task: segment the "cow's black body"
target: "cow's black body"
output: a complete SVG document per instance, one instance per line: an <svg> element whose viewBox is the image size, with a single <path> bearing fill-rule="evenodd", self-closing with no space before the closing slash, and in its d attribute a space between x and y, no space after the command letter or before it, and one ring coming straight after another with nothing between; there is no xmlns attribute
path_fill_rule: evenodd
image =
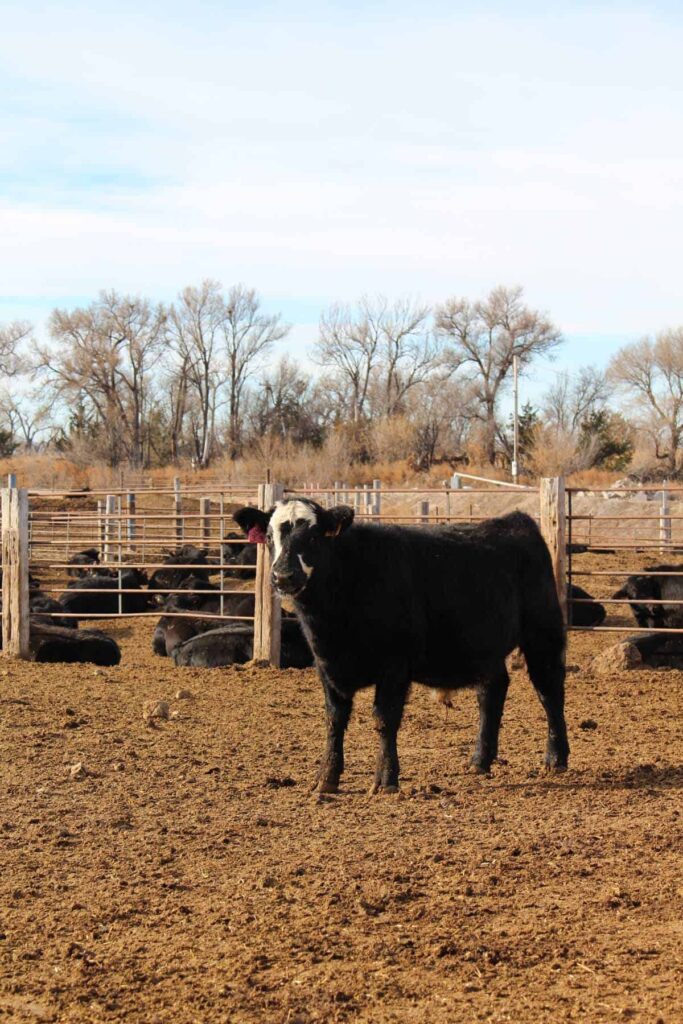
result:
<svg viewBox="0 0 683 1024"><path fill-rule="evenodd" d="M189 639L175 648L173 652L175 663L180 666L211 667L223 667L248 661L253 658L253 623L232 623L230 625L204 632ZM293 619L283 619L281 633L281 668L307 668L313 664L313 657L298 622Z"/></svg>
<svg viewBox="0 0 683 1024"><path fill-rule="evenodd" d="M67 569L67 575L73 577L83 577L94 565L98 565L100 561L99 552L96 548L90 548L77 553L69 559L69 565L75 567Z"/></svg>
<svg viewBox="0 0 683 1024"><path fill-rule="evenodd" d="M181 547L168 555L164 561L168 566L172 566L176 568L159 568L150 577L148 590L157 591L162 599L171 591L180 587L183 582L191 577L207 582L209 577L208 571L198 567L208 564L208 558L206 549L200 549L193 545L188 544Z"/></svg>
<svg viewBox="0 0 683 1024"><path fill-rule="evenodd" d="M120 649L115 640L99 630L89 630L67 629L58 626L32 621L30 631L30 649L32 661L41 662L88 663L104 666L111 666L119 664L121 657Z"/></svg>
<svg viewBox="0 0 683 1024"><path fill-rule="evenodd" d="M145 611L150 607L150 595L141 587L146 581L146 575L135 569L126 568L121 571L121 589L139 591L139 593L125 593L120 595L112 591L119 589L119 574L113 577L90 574L70 582L66 591L61 594L59 600L65 611L87 617L88 614L116 614L119 610L119 597L121 601L122 613L132 613Z"/></svg>
<svg viewBox="0 0 683 1024"><path fill-rule="evenodd" d="M643 628L651 629L674 628L683 628L683 605L647 603L650 601L683 601L683 576L670 575L666 576L633 575L628 578L622 588L612 596L616 599L628 599L637 624ZM650 567L645 571L660 573L683 573L683 566L679 565L664 564Z"/></svg>
<svg viewBox="0 0 683 1024"><path fill-rule="evenodd" d="M606 617L606 611L604 605L594 599L589 593L579 586L571 584L568 591L568 599L576 598L590 601L590 603L580 603L570 604L570 623L575 626L586 627L600 625Z"/></svg>
<svg viewBox="0 0 683 1024"><path fill-rule="evenodd" d="M497 755L498 732L509 680L504 659L518 646L523 651L532 681L547 713L549 728L546 761L549 767L565 768L569 751L564 720L564 627L548 551L534 520L520 512L464 529L446 526L423 528L362 523L350 526L354 511L343 507L326 511L312 502L298 500L298 507L314 512L315 522L292 521L273 566L273 581L280 591L294 596L295 609L314 655L324 688L328 720L328 743L320 775L321 790L336 790L343 767L343 738L357 689L375 686L374 712L381 743L374 788L393 790L399 785L396 737L411 681L442 689L477 687L480 708L480 733L473 759L476 768L486 772ZM274 521L287 514L286 502L276 505ZM263 526L273 513L260 513ZM258 510L248 510L257 523Z"/></svg>
<svg viewBox="0 0 683 1024"><path fill-rule="evenodd" d="M218 622L213 618L181 617L167 613L184 611L193 612L203 612L210 616L252 616L254 612L254 597L253 593L223 595L223 605L221 610L221 597L216 586L193 576L182 582L180 586L185 592L170 595L164 604L165 615L160 618L153 636L153 651L160 656L171 656L176 647L193 637L216 628ZM192 590L205 591L209 589L212 593L191 593Z"/></svg>

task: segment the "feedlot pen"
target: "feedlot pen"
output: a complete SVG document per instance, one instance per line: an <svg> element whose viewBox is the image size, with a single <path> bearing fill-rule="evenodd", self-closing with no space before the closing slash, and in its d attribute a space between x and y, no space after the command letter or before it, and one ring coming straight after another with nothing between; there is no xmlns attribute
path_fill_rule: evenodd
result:
<svg viewBox="0 0 683 1024"><path fill-rule="evenodd" d="M683 756L683 688L678 670L598 673L594 666L607 638L594 630L569 633L567 715L572 750L569 770L561 777L543 774L544 716L522 668L513 664L497 762L490 777L472 776L467 769L478 718L473 694L460 691L448 712L423 688L415 687L400 734L403 786L400 796L369 798L365 793L375 754L370 693L359 694L349 730L346 774L338 796L309 793L325 732L322 695L314 670L285 672L255 664L224 669L181 669L151 653L152 618L116 616L105 625L121 646L122 663L108 669L4 659L0 673L0 1021L81 1024L271 1024L472 1024L547 1024L551 1022L679 1024L681 1015L683 891L681 887ZM606 598L628 573L658 561L677 561L681 537L673 523L670 555L653 548L618 548L607 515L626 515L635 500L572 495L572 513L594 516L590 549L572 554L572 573L591 571L604 589L588 588ZM487 517L517 506L537 515L539 493L483 490L451 495L451 513ZM410 518L445 516L444 494L382 493L380 512ZM146 702L167 700L170 717L153 729L142 714ZM627 607L609 606L609 622L630 630ZM585 543L586 522L572 522L572 544ZM163 546L133 556L156 565ZM176 550L173 521L161 541ZM65 565L63 546L43 560ZM220 528L214 522L210 547L217 549ZM620 533L633 543L630 520ZM633 508L651 516L652 503ZM604 536L595 520L605 513Z"/></svg>

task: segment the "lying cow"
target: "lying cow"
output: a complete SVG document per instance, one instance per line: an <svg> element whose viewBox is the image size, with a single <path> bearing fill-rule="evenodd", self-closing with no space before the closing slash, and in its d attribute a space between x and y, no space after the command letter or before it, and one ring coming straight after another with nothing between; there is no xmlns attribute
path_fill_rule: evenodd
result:
<svg viewBox="0 0 683 1024"><path fill-rule="evenodd" d="M30 625L29 644L31 659L37 662L90 663L102 666L111 666L119 664L121 657L120 649L115 640L99 630L88 630L66 629L61 627L32 620Z"/></svg>
<svg viewBox="0 0 683 1024"><path fill-rule="evenodd" d="M272 583L280 594L292 597L302 629L314 653L325 696L329 737L317 785L322 792L336 792L344 766L343 741L357 689L375 686L374 717L381 742L372 792L398 790L399 766L396 741L411 680L440 690L476 686L480 711L480 731L472 761L477 770L486 772L497 755L499 729L509 681L504 659L519 645L549 722L545 765L560 770L566 768L569 750L564 715L564 626L548 550L533 519L518 512L462 530L451 526L424 528L353 522L354 510L343 505L327 510L311 500L292 498L277 503L269 512L244 508L235 516L265 532L272 551Z"/></svg>
<svg viewBox="0 0 683 1024"><path fill-rule="evenodd" d="M149 581L149 591L158 591L161 598L168 596L168 592L176 589L187 579L192 576L207 582L209 578L208 571L200 568L208 563L208 554L206 549L200 549L193 545L187 544L170 553L164 560L165 564L172 568L160 568L153 573Z"/></svg>
<svg viewBox="0 0 683 1024"><path fill-rule="evenodd" d="M69 559L69 564L70 568L67 569L67 576L79 578L86 574L88 571L92 571L92 566L99 565L100 561L99 551L95 548L89 548L77 553Z"/></svg>
<svg viewBox="0 0 683 1024"><path fill-rule="evenodd" d="M215 628L217 624L215 618L200 618L193 615L188 617L169 614L183 611L196 613L201 612L209 616L254 616L254 593L234 594L224 594L222 606L220 594L216 586L191 576L180 585L185 592L170 595L164 604L165 613L159 620L153 636L153 651L160 656L171 656L177 646L192 637ZM196 590L201 591L211 590L210 594L191 592Z"/></svg>
<svg viewBox="0 0 683 1024"><path fill-rule="evenodd" d="M638 626L649 629L676 628L683 628L683 605L649 603L659 601L683 601L683 575L631 575L622 587L612 597L618 600L628 599ZM656 565L645 570L646 573L683 573L683 565Z"/></svg>
<svg viewBox="0 0 683 1024"><path fill-rule="evenodd" d="M589 593L579 586L572 584L568 589L568 613L571 625L582 627L596 626L601 624L607 615L604 605L594 599ZM589 603L573 603L573 599L580 599Z"/></svg>
<svg viewBox="0 0 683 1024"><path fill-rule="evenodd" d="M151 598L147 591L141 589L147 581L147 576L143 571L132 568L123 568L120 573L120 587L118 571L114 577L97 575L90 573L69 583L66 591L61 594L59 600L65 611L86 617L90 614L117 614L120 608L123 613L131 613L142 612L151 607ZM135 591L135 593L116 594L117 589Z"/></svg>
<svg viewBox="0 0 683 1024"><path fill-rule="evenodd" d="M176 665L212 668L244 663L253 659L253 643L254 631L252 623L234 623L199 634L176 647L172 653ZM293 619L283 619L281 629L281 668L307 668L313 664L313 656L297 621Z"/></svg>

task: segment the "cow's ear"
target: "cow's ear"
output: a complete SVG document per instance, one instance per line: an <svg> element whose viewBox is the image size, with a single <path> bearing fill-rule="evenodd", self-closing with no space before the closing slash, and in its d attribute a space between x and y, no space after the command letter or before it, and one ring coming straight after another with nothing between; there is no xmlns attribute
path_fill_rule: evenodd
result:
<svg viewBox="0 0 683 1024"><path fill-rule="evenodd" d="M338 536L352 524L354 517L354 509L348 506L340 505L325 511L319 518L319 524L322 529L325 536L334 537Z"/></svg>
<svg viewBox="0 0 683 1024"><path fill-rule="evenodd" d="M262 535L264 542L266 533L274 508L268 511L264 511L250 506L246 506L233 513L233 518L239 526L243 533L248 536L252 530L256 530Z"/></svg>

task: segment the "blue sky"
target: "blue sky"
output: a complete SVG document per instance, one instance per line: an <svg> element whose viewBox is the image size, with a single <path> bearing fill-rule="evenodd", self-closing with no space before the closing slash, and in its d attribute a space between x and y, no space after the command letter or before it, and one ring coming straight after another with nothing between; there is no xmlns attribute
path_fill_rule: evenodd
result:
<svg viewBox="0 0 683 1024"><path fill-rule="evenodd" d="M676 4L494 3L196 3L42 4L29 1L3 6L0 72L0 321L23 316L42 326L50 308L90 301L103 286L168 300L183 286L208 277L255 286L269 309L280 310L294 326L290 347L303 358L322 307L368 294L409 295L434 303L454 294L476 297L498 283L523 285L530 303L549 312L569 340L553 366L538 367L531 392L561 367L605 362L620 343L683 321L679 267L683 217L683 17Z"/></svg>

